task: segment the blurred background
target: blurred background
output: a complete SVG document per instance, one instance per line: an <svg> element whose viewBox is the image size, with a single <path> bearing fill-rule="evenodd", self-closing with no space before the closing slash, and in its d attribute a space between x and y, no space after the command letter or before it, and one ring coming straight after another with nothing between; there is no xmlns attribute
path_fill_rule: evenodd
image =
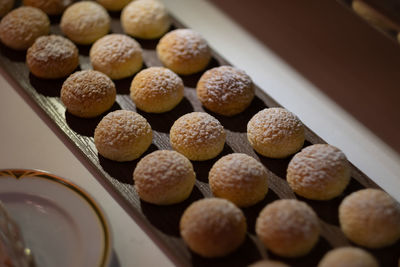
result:
<svg viewBox="0 0 400 267"><path fill-rule="evenodd" d="M293 1L257 0L248 1L234 0L209 0L258 39L343 108L400 154L400 46L397 35L400 30L400 0L315 0Z"/></svg>

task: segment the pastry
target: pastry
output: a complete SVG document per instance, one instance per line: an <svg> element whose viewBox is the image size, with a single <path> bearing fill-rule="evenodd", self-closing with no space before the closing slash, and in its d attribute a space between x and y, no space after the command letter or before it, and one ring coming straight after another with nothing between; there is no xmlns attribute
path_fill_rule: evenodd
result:
<svg viewBox="0 0 400 267"><path fill-rule="evenodd" d="M23 4L27 6L32 6L40 9L49 15L58 15L62 14L65 9L71 4L72 4L73 0L23 0Z"/></svg>
<svg viewBox="0 0 400 267"><path fill-rule="evenodd" d="M105 8L110 11L119 11L123 9L127 4L133 0L95 0Z"/></svg>
<svg viewBox="0 0 400 267"><path fill-rule="evenodd" d="M243 71L230 66L220 66L206 71L201 77L197 85L196 90L198 98L204 107L205 107L211 111L226 116L233 116L245 110L250 104L254 96L254 87L251 78Z"/></svg>
<svg viewBox="0 0 400 267"><path fill-rule="evenodd" d="M146 112L155 113L160 113L172 110L184 97L184 85L182 79L172 71L163 67L150 67L139 72L134 78L131 84L130 91L130 95L137 108L138 108Z"/></svg>
<svg viewBox="0 0 400 267"><path fill-rule="evenodd" d="M345 266L354 267L379 267L379 265L375 258L368 252L362 249L355 247L339 247L341 248L336 248L326 253L319 263L317 267L335 267L342 266L347 267Z"/></svg>
<svg viewBox="0 0 400 267"><path fill-rule="evenodd" d="M13 8L14 4L14 0L4 0L0 1L0 17L3 17L5 15Z"/></svg>

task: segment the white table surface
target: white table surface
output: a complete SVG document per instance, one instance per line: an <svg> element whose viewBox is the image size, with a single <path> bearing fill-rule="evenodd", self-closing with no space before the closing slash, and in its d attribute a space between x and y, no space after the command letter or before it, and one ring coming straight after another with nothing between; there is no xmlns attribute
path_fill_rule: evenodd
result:
<svg viewBox="0 0 400 267"><path fill-rule="evenodd" d="M305 124L328 142L341 148L353 163L398 200L400 200L400 163L399 156L365 128L352 118L284 63L271 52L207 2L200 0L164 0L166 5L172 14L188 26L202 33L214 49L236 66L245 70L257 84L282 105L297 114ZM26 101L24 94L18 93L12 82L4 78L4 71L0 69L0 169L20 168L44 170L71 181L89 192L102 207L110 222L113 240L114 258L111 266L172 266L173 264L132 219L116 202L88 170L67 147L67 142L60 137L44 122L49 120L37 113L38 108ZM207 20L203 15L207 13Z"/></svg>

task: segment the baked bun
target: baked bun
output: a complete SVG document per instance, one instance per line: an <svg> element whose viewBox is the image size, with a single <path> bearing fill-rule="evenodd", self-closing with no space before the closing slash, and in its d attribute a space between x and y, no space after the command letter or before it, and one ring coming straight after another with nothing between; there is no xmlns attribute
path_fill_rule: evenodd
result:
<svg viewBox="0 0 400 267"><path fill-rule="evenodd" d="M256 222L256 232L258 237L267 248L277 255L285 257L300 257L310 252L317 242L319 238L320 228L318 218L314 211L304 202L292 199L280 199L282 200L277 200L266 206L260 213Z"/></svg>
<svg viewBox="0 0 400 267"><path fill-rule="evenodd" d="M3 17L5 15L13 8L14 4L14 0L4 0L0 1L0 17Z"/></svg>
<svg viewBox="0 0 400 267"><path fill-rule="evenodd" d="M221 66L219 67L213 68L207 71L201 76L196 89L198 98L204 107L216 113L227 116L233 116L245 110L250 104L254 97L254 87L251 78L243 71L230 66Z"/></svg>
<svg viewBox="0 0 400 267"><path fill-rule="evenodd" d="M32 6L40 9L44 12L49 15L58 15L62 14L65 9L71 4L72 4L73 0L23 0L23 4L27 6Z"/></svg>
<svg viewBox="0 0 400 267"><path fill-rule="evenodd" d="M145 39L153 39L161 37L170 28L171 22L170 18L166 9L164 5L160 1L156 0L135 0L126 6L123 10L121 14L121 22L124 32L134 37Z"/></svg>
<svg viewBox="0 0 400 267"><path fill-rule="evenodd" d="M309 199L318 200L328 200L338 196L342 193L347 186L351 178L350 167L346 157L342 151L335 147L328 144L315 144L307 147L293 157L288 166L287 173L287 180L289 185L296 194Z"/></svg>
<svg viewBox="0 0 400 267"><path fill-rule="evenodd" d="M288 267L290 266L286 264L278 261L268 260L262 260L260 261L259 261L249 265L248 267Z"/></svg>
<svg viewBox="0 0 400 267"><path fill-rule="evenodd" d="M163 67L150 67L139 72L134 78L131 84L130 91L130 95L137 108L150 113L160 113L172 110L184 97L184 85L182 79L172 71Z"/></svg>
<svg viewBox="0 0 400 267"><path fill-rule="evenodd" d="M188 159L181 154L175 151L163 150L158 150L142 158L137 165L133 173L134 186L141 199L147 202L159 205L167 205L181 202L188 198L192 190L195 183L196 177L192 164Z"/></svg>
<svg viewBox="0 0 400 267"><path fill-rule="evenodd" d="M258 161L252 157L242 153L233 153L220 158L212 167L209 173L209 185L214 196L227 199L240 207L245 207L253 205L264 199L264 198L268 191L268 174L264 166Z"/></svg>
<svg viewBox="0 0 400 267"><path fill-rule="evenodd" d="M174 123L170 130L170 141L173 149L181 153L191 160L200 161L211 159L217 156L223 149L225 142L226 134L224 129L220 122L212 116L203 112L193 112L184 115L174 122Z"/></svg>
<svg viewBox="0 0 400 267"><path fill-rule="evenodd" d="M381 248L395 243L400 237L400 204L385 192L377 189L364 189L353 193L346 197L339 206L339 219L341 228L347 238L358 245L370 248Z"/></svg>
<svg viewBox="0 0 400 267"><path fill-rule="evenodd" d="M111 19L106 10L100 5L95 2L89 1L82 1L73 4L66 9L62 16L60 26L63 33L75 43L85 45L91 44L109 32L110 28Z"/></svg>
<svg viewBox="0 0 400 267"><path fill-rule="evenodd" d="M106 115L96 127L94 135L94 142L99 154L106 158L116 161L130 161L139 158L148 148L151 144L153 136L151 126L144 117L133 111L123 110L117 110Z"/></svg>
<svg viewBox="0 0 400 267"><path fill-rule="evenodd" d="M44 12L37 8L24 6L16 9L10 12L1 20L0 25L0 38L3 43L7 46L13 49L18 50L24 50L29 48L39 36L46 35L50 32L50 21L48 17Z"/></svg>
<svg viewBox="0 0 400 267"><path fill-rule="evenodd" d="M185 211L182 216L180 222L180 232L184 241L192 251L204 257L209 258L220 257L225 256L234 251L244 242L246 236L247 226L243 212L232 203L225 199L213 198L205 198L192 203Z"/></svg>
<svg viewBox="0 0 400 267"><path fill-rule="evenodd" d="M156 48L158 57L163 64L178 74L187 75L198 72L206 68L211 59L211 51L205 39L199 34L189 29L177 29L168 33L161 38Z"/></svg>
<svg viewBox="0 0 400 267"><path fill-rule="evenodd" d="M325 254L319 263L317 267L341 267L339 266L347 267L345 266L352 267L379 267L379 265L375 258L368 252L362 249L355 247L341 247L332 250Z"/></svg>
<svg viewBox="0 0 400 267"><path fill-rule="evenodd" d="M47 79L53 79L65 77L72 73L79 65L79 55L77 47L69 40L61 36L53 35L43 36L36 39L34 43L27 51L26 61L29 69L35 76Z"/></svg>
<svg viewBox="0 0 400 267"><path fill-rule="evenodd" d="M93 69L103 72L112 79L120 79L128 77L134 74L141 69L143 63L142 54L142 50L140 44L132 38L126 35L120 34L109 34L96 41L90 50L90 59Z"/></svg>
<svg viewBox="0 0 400 267"><path fill-rule="evenodd" d="M116 97L116 89L114 84L111 79L104 74L100 72L92 70L83 70L75 73L69 76L63 84L61 91L61 100L71 114L79 117L88 118L95 117L110 109L115 101Z"/></svg>
<svg viewBox="0 0 400 267"><path fill-rule="evenodd" d="M253 148L261 155L272 158L284 158L300 150L303 145L305 140L304 127L301 121L291 112L283 108L267 108L260 111L252 117L247 126L247 134L248 140Z"/></svg>
<svg viewBox="0 0 400 267"><path fill-rule="evenodd" d="M133 0L95 0L105 8L110 11L119 11L123 9L128 3L132 1Z"/></svg>

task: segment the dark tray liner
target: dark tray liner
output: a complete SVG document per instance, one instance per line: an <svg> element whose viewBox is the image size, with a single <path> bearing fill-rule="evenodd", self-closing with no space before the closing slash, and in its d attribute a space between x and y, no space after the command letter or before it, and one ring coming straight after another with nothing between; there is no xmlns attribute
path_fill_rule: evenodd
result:
<svg viewBox="0 0 400 267"><path fill-rule="evenodd" d="M23 94L27 94L48 116L57 127L56 134L73 143L72 150L81 154L85 164L108 191L127 212L177 265L186 266L246 266L253 262L267 257L284 261L293 266L316 266L323 255L332 248L351 244L340 230L338 220L338 207L343 198L350 193L366 187L379 188L374 182L352 165L352 178L350 184L342 195L330 201L312 201L294 195L285 179L287 166L291 158L281 159L270 159L255 153L247 141L246 132L246 124L254 114L267 107L279 106L280 105L256 86L256 96L248 109L242 113L230 118L221 116L205 110L196 97L195 86L202 73L182 77L185 85L185 98L174 110L163 114L150 114L136 109L129 96L129 88L132 77L116 81L117 91L117 100L111 110L124 109L137 111L148 120L154 131L153 143L142 157L158 149L171 149L169 141L169 130L175 120L184 114L194 111L207 111L221 121L227 132L227 140L223 151L217 158L202 162L193 162L197 177L195 188L188 199L182 203L169 206L158 206L146 203L140 200L133 187L132 172L140 159L123 163L111 161L98 154L94 146L93 137L95 127L105 114L93 119L81 119L67 112L59 99L62 84L65 79L51 80L40 79L30 73L25 63L25 52L14 51L0 44L0 53L1 65L14 81L18 83ZM258 159L267 167L272 177L269 182L270 189L265 199L255 206L242 209L247 219L248 233L245 243L233 254L219 259L205 259L188 250L179 235L179 220L183 212L192 202L202 198L212 196L208 184L208 172L213 164L221 157L232 152L246 153ZM298 198L308 203L318 214L322 227L321 237L316 247L306 256L294 259L286 259L275 255L266 250L258 240L254 231L255 221L259 213L264 206L279 198ZM400 241L393 245L383 249L369 251L376 256L382 266L397 266L400 248ZM159 40L138 40L144 51L144 67L161 66L154 49ZM80 69L91 68L88 55L91 46L79 46L80 56ZM325 143L317 135L307 128L305 146L317 143ZM229 65L229 62L213 51L213 58L207 69L222 65ZM112 32L117 33L122 32L118 13L112 13ZM61 17L52 17L51 34L61 34L58 24ZM184 27L174 18L171 29ZM129 229L122 229L119 231L129 231Z"/></svg>

